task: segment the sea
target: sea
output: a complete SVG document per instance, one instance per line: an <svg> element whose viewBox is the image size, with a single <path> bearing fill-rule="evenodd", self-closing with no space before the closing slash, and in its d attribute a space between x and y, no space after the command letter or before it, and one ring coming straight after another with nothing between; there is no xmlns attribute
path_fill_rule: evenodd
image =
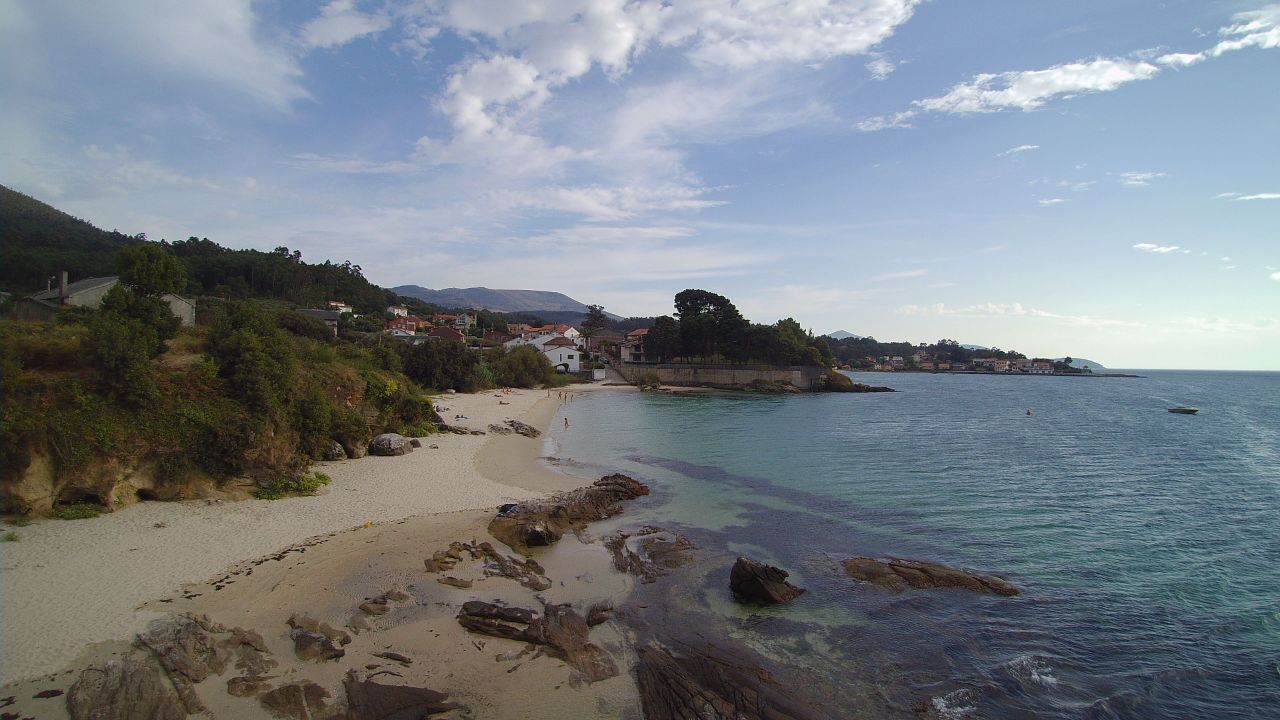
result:
<svg viewBox="0 0 1280 720"><path fill-rule="evenodd" d="M676 529L694 539L703 569L664 592L688 607L672 616L707 625L789 668L844 717L901 716L923 712L946 718L1280 718L1280 373L1137 371L1134 378L853 373L855 382L892 386L899 392L874 394L582 393L562 406L547 445L553 466L586 479L620 471L652 485L653 493L613 522L620 527L646 524ZM935 561L1005 577L1022 590L1015 598L955 590L912 590L895 595L844 576L838 561L852 556L897 557ZM727 589L729 567L740 554L784 568L806 593L789 606L758 608L737 604ZM1170 414L1175 404L1199 407L1198 415Z"/></svg>

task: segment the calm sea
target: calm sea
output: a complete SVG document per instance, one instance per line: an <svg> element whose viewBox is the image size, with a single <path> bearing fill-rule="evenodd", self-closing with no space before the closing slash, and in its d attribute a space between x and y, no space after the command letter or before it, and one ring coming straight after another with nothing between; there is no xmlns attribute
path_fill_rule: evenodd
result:
<svg viewBox="0 0 1280 720"><path fill-rule="evenodd" d="M651 483L656 494L625 515L625 522L684 528L718 569L707 573L687 595L700 611L719 618L728 634L783 662L802 668L833 693L876 697L869 707L905 708L922 701L944 716L996 718L1280 718L1280 374L1140 371L1136 379L896 374L854 375L857 381L895 386L897 394L779 396L732 393L688 395L588 393L564 405L551 444L562 468L585 478L619 470ZM938 561L1005 576L1024 589L1020 597L1004 598L945 590L887 594L837 573L838 560L855 555L893 555ZM726 591L728 567L738 553L783 566L809 593L783 609L754 610L737 607ZM1197 416L1169 414L1167 407L1184 404L1202 408Z"/></svg>

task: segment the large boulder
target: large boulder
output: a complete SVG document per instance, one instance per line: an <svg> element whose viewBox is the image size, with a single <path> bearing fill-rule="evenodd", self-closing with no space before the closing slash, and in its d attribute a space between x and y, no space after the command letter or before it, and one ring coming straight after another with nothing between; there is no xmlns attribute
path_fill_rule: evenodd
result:
<svg viewBox="0 0 1280 720"><path fill-rule="evenodd" d="M405 436L395 433L383 433L374 437L369 446L369 454L383 456L400 456L413 451L413 446Z"/></svg>
<svg viewBox="0 0 1280 720"><path fill-rule="evenodd" d="M322 459L328 461L334 461L347 459L347 454L342 445L335 440L330 440L327 446L322 453Z"/></svg>
<svg viewBox="0 0 1280 720"><path fill-rule="evenodd" d="M163 671L149 655L134 652L119 660L112 660L85 668L67 695L67 711L72 720L132 720L137 717L151 720L184 720L189 714L171 685L165 682Z"/></svg>
<svg viewBox="0 0 1280 720"><path fill-rule="evenodd" d="M622 511L620 503L650 493L647 486L625 475L615 474L603 477L591 485L544 499L522 503L512 510L499 515L491 521L488 530L493 537L515 549L523 551L532 546L554 544L565 532L588 523L614 516Z"/></svg>
<svg viewBox="0 0 1280 720"><path fill-rule="evenodd" d="M853 557L841 562L846 574L855 579L874 584L891 592L898 593L910 588L920 589L937 588L957 588L980 592L988 592L1003 596L1011 596L1019 594L1018 588L1002 578L950 567L937 563L894 558Z"/></svg>
<svg viewBox="0 0 1280 720"><path fill-rule="evenodd" d="M786 579L789 575L786 571L745 557L738 557L732 568L730 576L730 589L739 600L745 602L754 602L767 605L789 603L806 591L789 583Z"/></svg>

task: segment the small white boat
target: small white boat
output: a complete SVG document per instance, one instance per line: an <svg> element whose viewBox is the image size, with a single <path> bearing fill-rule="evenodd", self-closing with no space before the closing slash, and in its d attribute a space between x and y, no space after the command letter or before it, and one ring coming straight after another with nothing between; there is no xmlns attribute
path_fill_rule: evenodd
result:
<svg viewBox="0 0 1280 720"><path fill-rule="evenodd" d="M1178 414L1194 415L1198 412L1198 408L1182 406L1178 406L1174 407L1168 408L1168 412Z"/></svg>

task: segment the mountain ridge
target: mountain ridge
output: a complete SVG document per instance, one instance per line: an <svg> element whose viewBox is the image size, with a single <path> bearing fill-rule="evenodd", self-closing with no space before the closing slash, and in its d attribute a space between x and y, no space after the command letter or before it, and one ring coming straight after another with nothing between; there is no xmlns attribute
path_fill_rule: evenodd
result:
<svg viewBox="0 0 1280 720"><path fill-rule="evenodd" d="M562 293L554 291L511 289L493 289L485 287L431 289L416 285L401 285L389 289L397 294L445 307L470 308L506 313L531 312L571 312L585 315L590 310L587 305ZM607 314L613 319L620 319L616 315Z"/></svg>

